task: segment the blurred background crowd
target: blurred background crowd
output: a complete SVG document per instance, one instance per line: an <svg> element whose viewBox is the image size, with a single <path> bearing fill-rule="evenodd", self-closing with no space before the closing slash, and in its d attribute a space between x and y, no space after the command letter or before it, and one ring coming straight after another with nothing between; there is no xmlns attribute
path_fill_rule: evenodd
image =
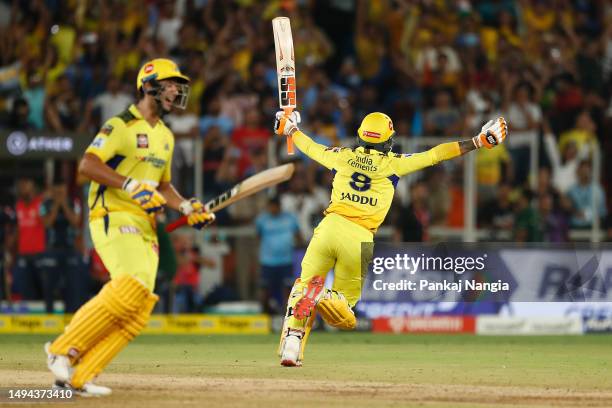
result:
<svg viewBox="0 0 612 408"><path fill-rule="evenodd" d="M565 242L573 239L571 233L600 223L603 241L612 239L608 214L612 111L612 4L604 0L274 0L90 1L64 0L0 0L0 131L4 139L13 130L75 135L90 141L104 121L125 109L134 98L136 73L144 61L162 56L174 59L192 80L188 109L167 115L164 119L177 138L173 172L176 185L187 196L200 191L207 200L246 177L285 159L282 145L275 143L271 126L277 103L275 58L271 19L279 14L291 17L297 66L298 100L304 131L325 145L352 145L359 122L368 112L381 111L392 116L397 133L396 150L417 145L423 150L439 141L471 138L489 118L502 114L509 123L510 135L505 146L476 152L477 224L491 239L525 242ZM165 294L165 311L200 311L223 300L260 299L265 310L277 310L294 276L301 248L309 239L328 202L332 174L299 154L297 174L273 195L262 194L219 213L217 225L206 232L202 246L189 234L164 235L160 226L160 293ZM67 311L73 310L109 277L90 247L82 201L85 188L75 175L76 160L54 160L52 179L42 162L14 160L1 164L1 243L4 251L2 296L17 299L45 299L46 310L53 311L53 300L63 296ZM464 227L463 160L424 171L402 186L380 237L400 241L427 241L446 237L431 235L432 227L460 228ZM195 186L197 172L203 174L202 186Z"/></svg>

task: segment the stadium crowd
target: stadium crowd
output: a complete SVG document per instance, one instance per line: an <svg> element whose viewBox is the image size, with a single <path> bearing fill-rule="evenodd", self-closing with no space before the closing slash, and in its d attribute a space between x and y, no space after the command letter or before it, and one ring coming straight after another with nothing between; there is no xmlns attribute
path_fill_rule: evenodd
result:
<svg viewBox="0 0 612 408"><path fill-rule="evenodd" d="M58 133L73 131L90 140L106 119L124 110L134 97L136 73L144 61L160 56L172 57L192 79L188 109L165 116L178 141L172 168L181 191L194 194L195 140L203 140L203 199L215 196L240 180L269 166L268 145L273 138L271 122L277 108L276 71L270 20L279 14L291 17L298 77L298 102L304 130L322 143L351 145L360 119L369 112L382 111L393 117L400 148L404 141L426 137L468 139L489 119L501 113L511 128L507 145L477 152L478 225L512 241L565 242L571 229L589 228L598 217L609 240L612 236L608 214L611 141L612 109L612 5L604 0L441 0L313 1L199 0L130 2L105 0L97 2L0 0L0 127L6 130L47 130ZM218 226L255 225L262 242L276 242L265 234L274 217L294 217L294 229L282 233L307 242L328 201L332 174L302 157L295 177L279 190L279 209L265 194L239 203L218 215ZM463 198L460 162L423 171L411 184L386 219L395 240L428 241L428 226L463 226ZM75 231L59 249L48 243L38 252L83 254L81 191L74 176L61 186L41 186L45 199L27 199L28 207L35 200L47 237L56 235L48 214L63 213L62 228ZM218 242L214 258L199 253L181 236L168 245L167 269L182 294L180 310L193 310L198 300L199 268L214 268L234 250ZM24 232L23 218L10 215L19 211L24 188L34 190L31 181L20 180L2 215L4 250L28 271L29 254L18 252L14 231ZM268 268L264 280L278 272L274 268L288 263L264 245L260 253ZM538 145L538 169L529 169L532 144ZM595 152L603 158L601 168L592 167ZM220 298L233 298L236 294L223 292ZM599 214L592 213L594 199Z"/></svg>

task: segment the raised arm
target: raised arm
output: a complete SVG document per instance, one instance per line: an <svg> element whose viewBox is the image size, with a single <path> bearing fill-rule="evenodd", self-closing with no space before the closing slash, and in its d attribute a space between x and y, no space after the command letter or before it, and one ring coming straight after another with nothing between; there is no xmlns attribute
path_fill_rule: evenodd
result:
<svg viewBox="0 0 612 408"><path fill-rule="evenodd" d="M333 169L336 165L337 155L341 148L329 147L316 143L308 136L300 130L297 125L300 121L300 117L299 113L294 111L290 116L285 116L282 111L277 113L275 125L274 124L275 133L280 135L291 136L295 145L299 150L312 159L329 169Z"/></svg>
<svg viewBox="0 0 612 408"><path fill-rule="evenodd" d="M491 148L503 142L507 134L507 125L503 117L490 121L482 127L481 132L474 138L457 142L452 142L440 144L429 150L421 153L401 155L397 155L394 159L393 163L394 171L397 176L401 176L436 164L442 161L452 159L482 147Z"/></svg>

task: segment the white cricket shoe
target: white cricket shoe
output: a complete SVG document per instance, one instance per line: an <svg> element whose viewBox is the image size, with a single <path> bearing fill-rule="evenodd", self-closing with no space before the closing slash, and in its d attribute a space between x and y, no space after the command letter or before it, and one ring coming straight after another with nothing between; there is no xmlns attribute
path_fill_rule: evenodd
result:
<svg viewBox="0 0 612 408"><path fill-rule="evenodd" d="M290 331L288 335L285 337L281 354L281 365L287 367L292 367L301 366L301 361L299 361L299 357L302 337L294 332Z"/></svg>
<svg viewBox="0 0 612 408"><path fill-rule="evenodd" d="M57 381L53 384L53 389L64 390L71 390L75 393L73 394L84 397L98 397L107 396L112 394L111 388L103 386L97 385L91 382L84 384L82 388L75 388L67 382Z"/></svg>
<svg viewBox="0 0 612 408"><path fill-rule="evenodd" d="M49 369L53 374L56 380L57 381L68 382L72 376L73 368L69 359L67 356L57 355L51 353L50 350L51 342L47 342L44 346L45 353L47 354L47 365Z"/></svg>

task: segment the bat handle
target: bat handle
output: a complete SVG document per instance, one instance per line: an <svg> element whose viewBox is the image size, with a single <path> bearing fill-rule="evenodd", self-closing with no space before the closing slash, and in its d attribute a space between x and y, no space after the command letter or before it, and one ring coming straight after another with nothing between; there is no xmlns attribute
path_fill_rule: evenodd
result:
<svg viewBox="0 0 612 408"><path fill-rule="evenodd" d="M294 155L295 151L293 141L291 136L287 136L287 153L290 155ZM295 109L291 108L283 108L285 115L289 116L292 112Z"/></svg>
<svg viewBox="0 0 612 408"><path fill-rule="evenodd" d="M185 225L187 225L187 218L186 216L182 216L182 217L166 226L165 230L170 233L179 228Z"/></svg>
<svg viewBox="0 0 612 408"><path fill-rule="evenodd" d="M295 153L293 141L291 136L287 136L287 153L290 155L294 155Z"/></svg>

